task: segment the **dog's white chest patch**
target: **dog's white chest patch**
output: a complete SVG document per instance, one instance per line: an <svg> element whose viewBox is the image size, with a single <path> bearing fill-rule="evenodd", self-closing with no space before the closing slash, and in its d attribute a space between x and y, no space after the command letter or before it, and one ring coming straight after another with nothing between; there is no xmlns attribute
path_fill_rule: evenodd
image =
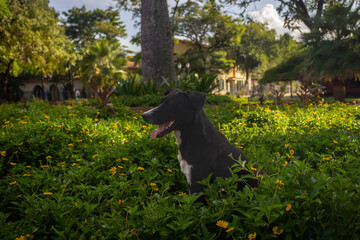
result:
<svg viewBox="0 0 360 240"><path fill-rule="evenodd" d="M189 185L191 185L191 170L193 166L189 164L188 163L182 156L180 151L181 139L181 133L179 130L175 130L174 132L174 136L175 135L178 147L178 159L180 164L181 170L185 176Z"/></svg>

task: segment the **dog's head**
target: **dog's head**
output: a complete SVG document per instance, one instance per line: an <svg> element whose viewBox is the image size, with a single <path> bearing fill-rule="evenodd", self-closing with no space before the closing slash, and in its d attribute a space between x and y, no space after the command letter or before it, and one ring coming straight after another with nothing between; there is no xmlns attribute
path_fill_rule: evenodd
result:
<svg viewBox="0 0 360 240"><path fill-rule="evenodd" d="M206 95L205 93L195 92L184 92L178 89L173 88L165 92L165 97L161 101L160 105L142 114L144 121L150 124L159 125L159 126L152 134L152 138L159 138L165 136L174 130L180 130L182 126L186 125L194 118L196 113L200 111L204 105L205 101Z"/></svg>

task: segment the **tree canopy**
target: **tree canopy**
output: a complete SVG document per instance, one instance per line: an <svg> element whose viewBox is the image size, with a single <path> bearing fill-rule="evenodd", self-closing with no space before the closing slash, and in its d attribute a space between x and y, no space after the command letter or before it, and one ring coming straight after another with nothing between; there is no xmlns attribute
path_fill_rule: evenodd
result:
<svg viewBox="0 0 360 240"><path fill-rule="evenodd" d="M87 10L85 6L80 7L74 7L66 12L63 12L65 19L62 20L66 30L66 36L74 42L77 48L82 48L89 44L93 43L96 40L104 39L109 40L117 38L126 36L125 27L120 19L120 15L119 11L111 7L110 7L105 10L97 9L91 10Z"/></svg>
<svg viewBox="0 0 360 240"><path fill-rule="evenodd" d="M60 62L69 56L63 50L67 44L70 44L65 37L63 27L58 24L58 20L55 11L48 6L48 1L44 0L15 0L6 2L9 13L4 15L0 20L0 72L3 73L0 84L0 98L6 98L7 81L10 74L16 75L25 67L38 74L49 74L60 71Z"/></svg>

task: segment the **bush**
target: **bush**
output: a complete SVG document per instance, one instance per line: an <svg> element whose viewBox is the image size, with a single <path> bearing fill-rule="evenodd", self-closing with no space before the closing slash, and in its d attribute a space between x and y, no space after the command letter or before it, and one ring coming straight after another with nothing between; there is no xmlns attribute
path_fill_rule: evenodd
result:
<svg viewBox="0 0 360 240"><path fill-rule="evenodd" d="M227 179L217 179L215 183L202 182L210 187L205 190L206 204L195 201L200 195L187 195L187 183L179 168L175 138L172 134L162 139L150 139L151 131L156 127L145 124L139 116L120 104L115 104L115 115L110 115L93 108L91 102L84 102L55 106L40 102L0 106L0 163L1 172L0 195L0 239L26 238L43 239L123 239L127 238L152 239L214 239L249 239L256 235L256 239L272 239L278 237L282 239L355 239L360 233L358 218L360 213L358 185L360 181L359 166L359 113L357 107L338 103L319 105L249 106L243 107L231 104L205 109L210 119L233 144L244 150L247 155L269 174L261 177L259 188L236 191L236 182L242 180L235 176ZM233 171L243 169L240 163Z"/></svg>
<svg viewBox="0 0 360 240"><path fill-rule="evenodd" d="M154 95L133 96L117 96L110 101L114 104L118 104L133 107L138 107L155 106L159 105L159 104L161 100L164 96L163 94L152 94ZM230 97L226 96L214 95L209 94L206 99L206 103L204 104L211 105L224 105L233 101Z"/></svg>

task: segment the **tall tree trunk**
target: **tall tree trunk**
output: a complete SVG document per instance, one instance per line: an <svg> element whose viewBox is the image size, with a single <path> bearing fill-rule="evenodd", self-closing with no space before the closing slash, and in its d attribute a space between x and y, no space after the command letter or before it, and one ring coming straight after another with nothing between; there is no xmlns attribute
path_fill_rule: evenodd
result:
<svg viewBox="0 0 360 240"><path fill-rule="evenodd" d="M333 95L334 99L340 101L344 101L346 96L346 92L345 81L343 81L339 79L335 78L332 83L333 87Z"/></svg>
<svg viewBox="0 0 360 240"><path fill-rule="evenodd" d="M14 61L14 59L12 59L7 66L7 67L4 73L3 72L3 77L1 78L0 87L0 99L4 99L7 100L7 88L8 80L11 68L12 68Z"/></svg>
<svg viewBox="0 0 360 240"><path fill-rule="evenodd" d="M174 81L176 76L173 52L174 45L172 37L168 11L167 0L141 0L141 54L142 76L143 81L146 81L150 78L157 83L161 83L165 77L170 82Z"/></svg>

